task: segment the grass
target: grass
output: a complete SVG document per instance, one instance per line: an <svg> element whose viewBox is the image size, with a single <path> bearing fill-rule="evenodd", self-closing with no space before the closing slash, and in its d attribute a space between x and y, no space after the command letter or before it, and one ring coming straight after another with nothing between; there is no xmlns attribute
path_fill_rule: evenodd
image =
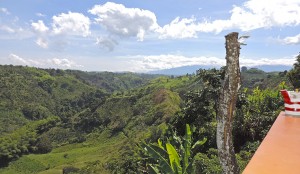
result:
<svg viewBox="0 0 300 174"><path fill-rule="evenodd" d="M72 166L78 168L86 167L89 163L97 161L101 161L100 166L104 166L110 159L114 158L118 158L120 154L121 147L126 143L127 139L122 133L110 138L110 132L104 132L102 133L97 133L91 134L89 138L86 142L77 144L72 144L60 147L53 149L51 153L45 154L34 154L26 155L22 157L18 160L10 163L9 167L1 169L0 173L7 174L23 174L30 173L53 174L61 174L64 167L68 166ZM100 167L98 172L99 172L104 174L109 172L103 168L105 167Z"/></svg>
<svg viewBox="0 0 300 174"><path fill-rule="evenodd" d="M151 81L149 86L151 87L158 88L167 88L165 89L179 88L185 86L187 86L186 82L187 83L191 83L190 77L186 76L182 76L177 78L161 77L157 78Z"/></svg>
<svg viewBox="0 0 300 174"><path fill-rule="evenodd" d="M100 116L110 117L112 123L107 125L101 130L107 130L102 133L94 132L87 136L87 141L75 144L70 144L55 148L49 154L36 154L24 155L19 159L10 163L8 167L0 169L0 173L9 174L34 173L51 174L62 173L63 168L71 166L85 169L90 167L98 173L110 173L106 168L107 166L111 167L115 167L113 161L123 162L124 158L124 152L128 152L128 148L140 140L151 136L150 128L161 124L165 125L159 129L164 130L166 126L163 122L173 116L175 112L179 110L181 99L179 94L182 89L189 87L193 84L195 77L183 76L179 78L162 77L152 80L149 85L123 92L117 93L110 98L100 107L97 110ZM57 98L56 101L72 100L80 96L83 91L92 91L96 88L88 86L70 75L53 76L55 79L53 83L52 97ZM119 122L124 128L118 133L121 130L114 131L116 134L112 136L109 130L113 131L114 126ZM40 96L41 100L45 100L46 105L50 99L50 94L46 93L46 97ZM45 93L41 88L40 90L41 95ZM53 102L51 106L56 106ZM123 126L121 123L127 123ZM34 68L29 70L35 71ZM39 75L37 78L41 78Z"/></svg>

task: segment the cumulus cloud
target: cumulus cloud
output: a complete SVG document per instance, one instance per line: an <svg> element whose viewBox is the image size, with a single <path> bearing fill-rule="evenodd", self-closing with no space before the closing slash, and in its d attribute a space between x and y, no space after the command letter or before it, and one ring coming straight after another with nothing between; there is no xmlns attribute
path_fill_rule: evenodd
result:
<svg viewBox="0 0 300 174"><path fill-rule="evenodd" d="M36 44L41 47L44 48L48 48L50 44L50 46L56 50L63 50L63 49L67 44L67 40L66 42L67 37L63 37L60 35L76 35L85 37L91 34L90 29L90 19L82 14L80 13L75 13L69 12L66 14L67 13L62 13L57 16L53 16L52 19L52 27L51 29L46 26L42 20L38 20L37 22L32 22L31 25L33 29L33 30L37 36Z"/></svg>
<svg viewBox="0 0 300 174"><path fill-rule="evenodd" d="M36 44L41 47L44 48L48 48L47 33L49 30L49 29L44 23L42 20L38 20L38 22L32 22L31 25L34 31L38 36L37 41L36 39Z"/></svg>
<svg viewBox="0 0 300 174"><path fill-rule="evenodd" d="M20 22L18 17L16 16L10 15L10 12L5 8L0 8L0 39L9 40L15 40L26 39L32 37L33 34L31 30L30 30L25 26L23 26ZM7 16L3 16L4 13Z"/></svg>
<svg viewBox="0 0 300 174"><path fill-rule="evenodd" d="M300 0L280 0L266 1L254 0L250 0L245 2L242 7L234 6L231 12L232 13L231 18L226 22L230 23L232 27L238 28L244 31L247 31L260 28L279 27L289 26L296 25L300 24L299 14L300 15Z"/></svg>
<svg viewBox="0 0 300 174"><path fill-rule="evenodd" d="M77 13L69 12L67 14L65 13L61 13L61 14L57 16L53 16L52 19L53 21L52 26L54 34L67 34L80 35L85 37L91 34L90 29L90 19L82 14L81 13Z"/></svg>
<svg viewBox="0 0 300 174"><path fill-rule="evenodd" d="M46 15L41 13L36 13L36 16L41 17L46 17Z"/></svg>
<svg viewBox="0 0 300 174"><path fill-rule="evenodd" d="M283 43L288 44L292 44L297 45L295 44L300 44L300 34L297 34L299 35L284 38L283 41Z"/></svg>
<svg viewBox="0 0 300 174"><path fill-rule="evenodd" d="M295 58L293 57L291 58L282 58L278 59L266 58L253 59L245 58L240 58L240 66L254 67L259 66L263 66L267 65L274 66L279 65L288 66L292 66L294 64L295 60Z"/></svg>
<svg viewBox="0 0 300 174"><path fill-rule="evenodd" d="M215 33L219 33L225 30L238 29L244 31L249 31L262 28L280 27L291 26L295 26L300 24L300 0L275 0L271 1L249 0L244 3L240 6L234 6L229 12L231 16L227 19L223 19L209 20L206 18L201 21L197 20L195 17L187 18L183 18L177 17L168 24L162 26L158 26L155 14L151 11L135 8L127 8L121 4L117 4L112 2L108 2L103 5L96 5L88 12L96 16L95 21L106 29L111 34L122 37L137 37L141 42L146 34L150 32L158 33L160 39L173 38L177 39L188 38L197 38L198 33L203 32L208 33L210 32Z"/></svg>
<svg viewBox="0 0 300 174"><path fill-rule="evenodd" d="M115 39L107 37L100 36L96 38L96 44L108 50L109 51L113 51L114 49L114 48L118 43Z"/></svg>
<svg viewBox="0 0 300 174"><path fill-rule="evenodd" d="M243 31L248 31L260 28L280 27L298 25L300 24L300 1L296 0L280 0L266 1L254 0L250 0L246 2L240 7L235 5L231 11L231 16L229 20L219 20L219 22L224 22L223 24L221 23L218 26L217 21L210 22L212 23L207 23L208 26L211 25L212 29L218 27L225 28L223 29L237 28Z"/></svg>
<svg viewBox="0 0 300 174"><path fill-rule="evenodd" d="M178 17L177 18L173 20L170 24L168 24L157 30L161 35L160 38L196 38L197 36L197 26L195 22L197 20L194 18L189 19L185 18L181 19Z"/></svg>
<svg viewBox="0 0 300 174"><path fill-rule="evenodd" d="M216 57L207 57L203 56L197 57L188 57L180 55L174 55L169 54L165 55L161 55L141 56L136 56L134 60L132 60L132 61L136 68L135 71L150 71L157 70L174 68L183 66L204 65L211 65L219 67L219 66L223 66L225 63L225 59L220 59Z"/></svg>
<svg viewBox="0 0 300 174"><path fill-rule="evenodd" d="M210 57L206 56L192 57L187 57L187 56L167 54L168 55L157 55L145 56L141 55L137 56L133 56L132 61L131 59L131 64L134 65L132 71L143 72L166 69L175 68L185 66L194 66L192 65L207 66L218 67L225 66L226 62L225 58ZM283 58L279 59L265 58L254 59L244 58L240 58L240 66L254 67L268 65L272 66L277 65L281 65L292 66L295 61L294 58Z"/></svg>
<svg viewBox="0 0 300 174"><path fill-rule="evenodd" d="M10 54L9 57L10 59L16 62L24 64L29 64L27 63L29 62L24 59L14 54Z"/></svg>
<svg viewBox="0 0 300 174"><path fill-rule="evenodd" d="M40 37L36 40L36 44L41 47L44 48L48 48L48 43L47 39L43 38L44 37Z"/></svg>
<svg viewBox="0 0 300 174"><path fill-rule="evenodd" d="M239 29L243 31L249 31L261 28L281 27L290 26L296 26L300 24L300 0L274 0L270 1L254 0L249 0L241 6L234 6L230 12L231 16L227 19L223 20L218 19L209 21L211 20L205 19L200 22L193 17L189 19L187 18L181 19L177 18L170 23L162 27L162 29L158 30L161 34L161 38L186 38L197 37L197 32L208 32L219 33L225 30L235 29Z"/></svg>
<svg viewBox="0 0 300 174"><path fill-rule="evenodd" d="M9 59L13 61L15 63L19 65L23 65L36 66L42 65L43 64L35 60L31 59L26 59L19 56L15 54L10 54L9 57Z"/></svg>
<svg viewBox="0 0 300 174"><path fill-rule="evenodd" d="M97 23L106 28L109 33L117 36L126 37L137 37L139 41L143 41L145 33L157 30L158 26L156 17L154 13L150 11L137 8L126 8L124 5L111 2L108 2L102 5L96 5L88 12L98 17L94 19Z"/></svg>
<svg viewBox="0 0 300 174"><path fill-rule="evenodd" d="M12 28L6 25L0 25L0 30L4 31L8 33L15 33L15 29Z"/></svg>
<svg viewBox="0 0 300 174"><path fill-rule="evenodd" d="M0 8L0 12L5 14L8 15L11 13L5 8Z"/></svg>
<svg viewBox="0 0 300 174"><path fill-rule="evenodd" d="M15 64L17 65L21 65L34 66L48 68L79 68L84 66L80 65L73 61L69 59L65 58L60 59L58 58L54 58L45 60L41 59L33 59L23 58L15 54L11 53L8 58Z"/></svg>
<svg viewBox="0 0 300 174"><path fill-rule="evenodd" d="M0 39L9 40L18 40L27 39L33 37L33 32L25 28L20 27L15 25L16 26L1 25L0 23Z"/></svg>
<svg viewBox="0 0 300 174"><path fill-rule="evenodd" d="M31 25L34 30L35 31L40 33L44 33L48 31L49 29L44 23L42 20L38 20L38 22L32 22Z"/></svg>
<svg viewBox="0 0 300 174"><path fill-rule="evenodd" d="M84 66L80 65L79 65L75 63L75 62L65 58L64 59L54 58L53 59L49 59L48 58L47 63L49 63L56 66L66 68L82 67Z"/></svg>

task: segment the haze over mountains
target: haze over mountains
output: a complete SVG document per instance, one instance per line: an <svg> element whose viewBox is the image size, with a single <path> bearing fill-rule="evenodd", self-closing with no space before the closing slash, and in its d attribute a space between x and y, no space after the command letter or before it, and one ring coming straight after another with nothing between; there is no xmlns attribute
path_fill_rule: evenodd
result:
<svg viewBox="0 0 300 174"><path fill-rule="evenodd" d="M195 73L197 70L202 69L220 68L221 67L209 66L193 65L195 66L184 66L175 68L152 71L151 71L147 73L154 74L173 75L182 75ZM247 67L248 69L253 68L257 68L266 72L272 72L276 71L277 72L282 71L289 70L293 67L290 66L280 65L261 65L263 66Z"/></svg>

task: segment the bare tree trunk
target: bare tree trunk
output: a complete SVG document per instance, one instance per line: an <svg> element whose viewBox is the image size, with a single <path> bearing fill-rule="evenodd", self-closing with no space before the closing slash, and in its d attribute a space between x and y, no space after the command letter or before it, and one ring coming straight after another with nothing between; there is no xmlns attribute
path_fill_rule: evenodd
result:
<svg viewBox="0 0 300 174"><path fill-rule="evenodd" d="M239 64L240 44L238 41L238 34L236 31L225 36L226 40L226 62L225 77L222 88L220 93L219 104L217 115L217 143L220 162L223 170L223 173L228 174L237 174L241 172L238 166L236 161L232 138L232 124L236 106L235 108L237 97L237 93L240 86L240 69Z"/></svg>

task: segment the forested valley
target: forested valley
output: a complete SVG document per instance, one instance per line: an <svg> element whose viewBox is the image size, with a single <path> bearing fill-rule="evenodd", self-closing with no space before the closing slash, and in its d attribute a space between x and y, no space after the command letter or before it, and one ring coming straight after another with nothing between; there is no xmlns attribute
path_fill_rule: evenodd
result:
<svg viewBox="0 0 300 174"><path fill-rule="evenodd" d="M216 141L216 110L218 103L218 96L224 74L223 68L206 70L200 69L193 74L188 74L181 76L172 76L126 73L96 72L87 72L74 70L44 69L30 67L6 65L0 65L0 173L22 174L31 173L116 173L121 174L157 172L161 167L162 163L157 163L157 155L161 155L160 159L168 158L158 147L165 147L178 152L175 163L183 169L188 170L191 165L197 173L223 173L219 162ZM292 88L287 79L287 72L272 72L268 73L255 68L241 67L242 84L236 105L236 113L233 124L233 138L236 155L241 171L245 167L283 107L283 101L278 90ZM172 168L176 165L171 163Z"/></svg>

